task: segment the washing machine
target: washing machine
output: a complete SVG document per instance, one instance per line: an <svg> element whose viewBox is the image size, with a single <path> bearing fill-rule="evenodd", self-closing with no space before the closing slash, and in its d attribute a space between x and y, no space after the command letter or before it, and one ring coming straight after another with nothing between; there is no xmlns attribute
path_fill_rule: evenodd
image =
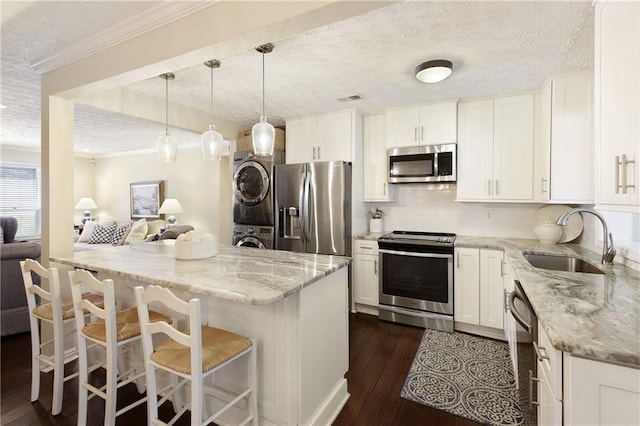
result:
<svg viewBox="0 0 640 426"><path fill-rule="evenodd" d="M251 247L267 249L272 249L274 245L274 226L246 225L241 225L235 224L233 231L233 245L240 247Z"/></svg>
<svg viewBox="0 0 640 426"><path fill-rule="evenodd" d="M258 225L274 225L273 202L273 187L272 174L274 165L284 163L284 151L274 151L273 156L257 156L250 152L236 152L234 156L233 179L233 211L235 224Z"/></svg>

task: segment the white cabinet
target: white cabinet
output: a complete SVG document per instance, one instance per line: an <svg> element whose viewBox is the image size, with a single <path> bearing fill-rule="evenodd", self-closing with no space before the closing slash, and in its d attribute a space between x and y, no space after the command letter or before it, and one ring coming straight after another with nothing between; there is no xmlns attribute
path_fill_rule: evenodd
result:
<svg viewBox="0 0 640 426"><path fill-rule="evenodd" d="M382 202L393 201L395 197L395 190L394 186L387 183L387 159L386 136L386 118L384 114L369 116L364 118L363 169L363 190L364 194L363 201L368 202Z"/></svg>
<svg viewBox="0 0 640 426"><path fill-rule="evenodd" d="M457 119L456 102L441 103L417 106L387 110L386 115L386 123L387 147L395 147L449 143L455 143L457 139Z"/></svg>
<svg viewBox="0 0 640 426"><path fill-rule="evenodd" d="M548 80L542 90L542 127L540 173L536 183L537 193L541 200L546 201L574 203L592 203L594 198L594 161L593 128L593 75L590 71L556 76Z"/></svg>
<svg viewBox="0 0 640 426"><path fill-rule="evenodd" d="M454 274L455 278L454 293L454 317L456 328L463 330L463 324L475 325L503 330L504 310L503 252L498 250L466 248L455 248L455 267ZM466 331L482 333L481 329L475 330L464 329Z"/></svg>
<svg viewBox="0 0 640 426"><path fill-rule="evenodd" d="M565 353L565 425L640 425L640 370L633 368L599 362L571 356Z"/></svg>
<svg viewBox="0 0 640 426"><path fill-rule="evenodd" d="M457 200L462 201L531 201L533 197L534 94L527 94L477 101L465 102L458 105L458 167Z"/></svg>
<svg viewBox="0 0 640 426"><path fill-rule="evenodd" d="M640 169L638 165L640 158L640 27L640 2L635 1L625 2L603 1L596 4L595 16L595 132L597 159L599 174L596 185L596 202L604 209L638 212L640 204Z"/></svg>
<svg viewBox="0 0 640 426"><path fill-rule="evenodd" d="M353 110L345 110L316 116L292 119L287 120L286 127L287 137L286 164L318 161L353 161L357 125L356 121L362 118Z"/></svg>
<svg viewBox="0 0 640 426"><path fill-rule="evenodd" d="M358 310L363 310L364 307L358 305L364 305L377 308L379 299L379 294L378 273L379 269L378 260L378 248L377 241L365 240L355 240L355 248L353 277L354 287L354 301Z"/></svg>
<svg viewBox="0 0 640 426"><path fill-rule="evenodd" d="M552 346L545 332L540 323L538 325L538 340L534 347L535 350L537 370L537 403L538 424L544 426L561 425L563 416L563 384L562 380L563 372L563 353ZM520 386L533 385L531 384L522 384ZM532 376L529 380L533 380Z"/></svg>

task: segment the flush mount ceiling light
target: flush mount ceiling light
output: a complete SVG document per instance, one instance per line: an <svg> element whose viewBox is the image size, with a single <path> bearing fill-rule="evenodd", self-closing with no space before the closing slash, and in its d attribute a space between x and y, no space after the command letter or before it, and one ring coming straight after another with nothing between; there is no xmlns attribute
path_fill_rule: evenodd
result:
<svg viewBox="0 0 640 426"><path fill-rule="evenodd" d="M223 136L215 130L215 126L213 123L209 125L209 129L201 135L201 146L204 160L219 160L222 154L228 153L229 143L223 140ZM210 111L213 117L214 82L214 69L221 67L220 61L214 59L204 62L204 65L210 68L210 88L211 92L210 101Z"/></svg>
<svg viewBox="0 0 640 426"><path fill-rule="evenodd" d="M169 120L168 117L169 104L168 93L168 81L175 79L175 74L171 73L166 73L159 76L161 78L165 80L166 90L166 100L165 131L164 135L158 137L157 142L158 160L161 162L175 162L177 154L177 140L169 134L168 125Z"/></svg>
<svg viewBox="0 0 640 426"><path fill-rule="evenodd" d="M415 69L415 76L419 81L427 83L437 83L447 78L452 72L452 62L447 60L431 60L418 65Z"/></svg>
<svg viewBox="0 0 640 426"><path fill-rule="evenodd" d="M252 127L252 137L254 152L257 155L273 155L275 132L274 126L267 122L265 114L265 60L264 58L265 54L272 52L274 46L270 43L269 43L256 47L256 50L262 54L262 73L263 77L262 82L262 114L259 122Z"/></svg>

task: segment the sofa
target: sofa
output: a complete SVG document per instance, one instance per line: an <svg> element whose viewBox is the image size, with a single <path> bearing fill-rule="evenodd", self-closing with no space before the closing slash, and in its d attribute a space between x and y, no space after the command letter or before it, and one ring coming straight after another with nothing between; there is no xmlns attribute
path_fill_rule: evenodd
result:
<svg viewBox="0 0 640 426"><path fill-rule="evenodd" d="M30 330L28 308L20 265L20 261L30 258L40 261L41 249L40 242L15 241L18 224L17 218L11 217L0 217L0 228L2 232L2 238L0 246L0 327L2 336L25 332Z"/></svg>

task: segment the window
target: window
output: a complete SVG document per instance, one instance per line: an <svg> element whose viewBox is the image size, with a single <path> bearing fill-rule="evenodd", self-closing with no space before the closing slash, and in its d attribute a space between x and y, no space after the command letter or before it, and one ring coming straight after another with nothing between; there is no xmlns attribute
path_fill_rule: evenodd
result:
<svg viewBox="0 0 640 426"><path fill-rule="evenodd" d="M5 216L12 216L18 218L18 228L16 237L28 237L39 236L41 231L40 175L40 169L33 166L3 166L0 166L0 215Z"/></svg>

